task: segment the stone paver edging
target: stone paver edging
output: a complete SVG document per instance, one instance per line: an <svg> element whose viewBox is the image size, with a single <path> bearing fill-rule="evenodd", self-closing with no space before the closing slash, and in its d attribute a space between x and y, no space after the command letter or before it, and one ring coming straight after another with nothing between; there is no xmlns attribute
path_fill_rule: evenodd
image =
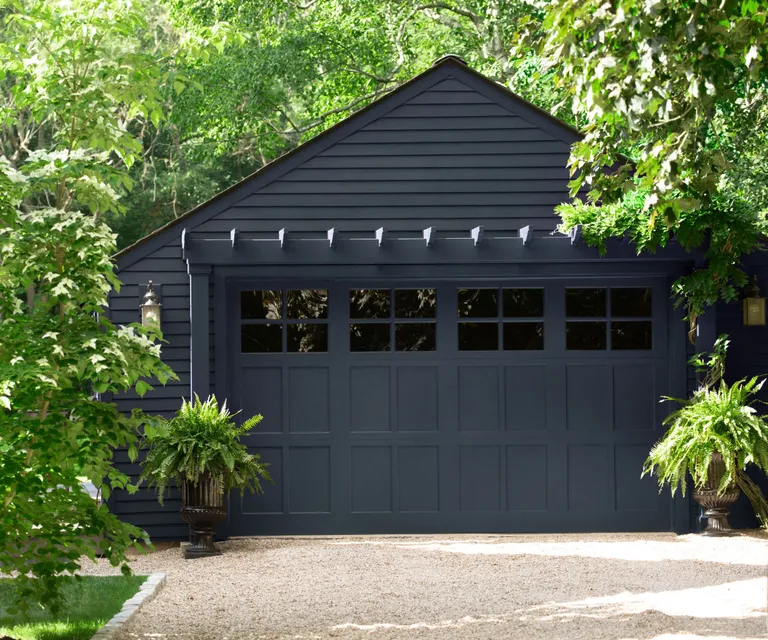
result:
<svg viewBox="0 0 768 640"><path fill-rule="evenodd" d="M125 602L121 610L111 619L93 636L91 640L112 640L116 635L122 626L135 614L143 604L150 601L160 590L164 586L166 579L166 573L152 573L142 585L137 593L131 598Z"/></svg>

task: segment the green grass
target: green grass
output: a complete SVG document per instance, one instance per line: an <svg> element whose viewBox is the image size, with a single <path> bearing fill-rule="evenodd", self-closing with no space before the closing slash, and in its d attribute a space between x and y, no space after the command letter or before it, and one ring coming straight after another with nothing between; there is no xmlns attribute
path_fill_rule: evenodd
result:
<svg viewBox="0 0 768 640"><path fill-rule="evenodd" d="M11 580L7 579L0 580L0 637L5 636L20 640L87 640L122 608L123 603L134 595L146 579L146 576L111 576L109 577L86 577L82 580L67 579L64 588L65 605L57 616L52 616L47 612L37 608L30 611L25 618L20 615L9 615L6 610L14 603L14 588Z"/></svg>

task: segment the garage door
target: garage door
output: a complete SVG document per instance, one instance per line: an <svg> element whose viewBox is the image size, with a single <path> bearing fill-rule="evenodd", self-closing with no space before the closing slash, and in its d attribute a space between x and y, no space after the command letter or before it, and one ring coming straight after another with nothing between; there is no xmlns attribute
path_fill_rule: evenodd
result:
<svg viewBox="0 0 768 640"><path fill-rule="evenodd" d="M530 532L670 530L670 499L659 495L652 479L640 479L642 461L659 435L661 412L658 397L668 391L667 340L667 294L664 282L628 280L485 281L290 281L231 286L229 401L247 415L263 413L264 422L244 441L268 462L274 481L261 496L232 496L230 534L468 532Z"/></svg>

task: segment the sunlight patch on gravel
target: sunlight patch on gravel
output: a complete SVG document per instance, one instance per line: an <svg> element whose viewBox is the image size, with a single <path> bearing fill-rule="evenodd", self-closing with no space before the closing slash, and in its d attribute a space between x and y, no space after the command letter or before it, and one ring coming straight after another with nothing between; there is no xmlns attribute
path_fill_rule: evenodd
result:
<svg viewBox="0 0 768 640"><path fill-rule="evenodd" d="M684 634L664 634L655 636L650 640L734 640L734 636L726 636L720 635L714 636L710 635L702 636L704 635L682 633ZM764 640L766 636L739 636L739 640Z"/></svg>
<svg viewBox="0 0 768 640"><path fill-rule="evenodd" d="M765 616L767 592L765 577L705 587L682 589L671 591L634 593L626 592L610 596L591 598L561 603L548 603L530 608L528 612L535 613L539 620L577 616L601 618L611 616L639 614L648 611L656 611L671 616L684 616L702 618L740 618Z"/></svg>
<svg viewBox="0 0 768 640"><path fill-rule="evenodd" d="M699 536L681 536L672 538L668 541L654 540L601 541L588 539L565 542L498 542L483 540L447 540L425 541L375 540L349 540L331 543L342 545L361 545L394 546L415 550L436 551L472 555L532 555L562 557L583 557L632 561L659 562L670 560L691 560L723 564L754 565L761 562L768 563L768 556L765 540L741 538L739 544L723 545L721 540Z"/></svg>
<svg viewBox="0 0 768 640"><path fill-rule="evenodd" d="M394 630L422 630L459 629L474 624L504 623L508 621L511 616L482 616L478 617L466 616L462 618L454 620L445 620L432 623L422 622L407 624L385 623L373 623L367 624L345 623L333 626L333 629L342 630L349 629L372 633L379 631Z"/></svg>

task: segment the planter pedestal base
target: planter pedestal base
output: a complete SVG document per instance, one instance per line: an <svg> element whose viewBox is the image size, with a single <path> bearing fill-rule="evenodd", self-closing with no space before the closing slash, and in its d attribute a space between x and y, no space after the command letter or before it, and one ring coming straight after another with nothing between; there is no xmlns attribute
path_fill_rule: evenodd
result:
<svg viewBox="0 0 768 640"><path fill-rule="evenodd" d="M222 552L216 547L213 540L216 524L226 519L226 512L225 508L207 507L181 507L181 518L190 525L191 537L191 544L184 549L184 559L190 559L217 556Z"/></svg>
<svg viewBox="0 0 768 640"><path fill-rule="evenodd" d="M728 522L729 506L735 502L739 496L739 490L737 489L730 489L721 495L717 495L717 491L702 491L694 493L694 498L701 506L705 508L704 514L707 519L707 525L700 535L716 537L721 536L731 536L737 534Z"/></svg>
<svg viewBox="0 0 768 640"><path fill-rule="evenodd" d="M718 495L718 488L725 471L725 466L722 456L716 453L711 460L708 471L707 484L694 490L693 497L705 510L704 514L707 518L707 525L701 535L716 537L736 535L731 527L728 521L729 508L738 498L740 494L739 488L735 486L728 487L724 493Z"/></svg>

